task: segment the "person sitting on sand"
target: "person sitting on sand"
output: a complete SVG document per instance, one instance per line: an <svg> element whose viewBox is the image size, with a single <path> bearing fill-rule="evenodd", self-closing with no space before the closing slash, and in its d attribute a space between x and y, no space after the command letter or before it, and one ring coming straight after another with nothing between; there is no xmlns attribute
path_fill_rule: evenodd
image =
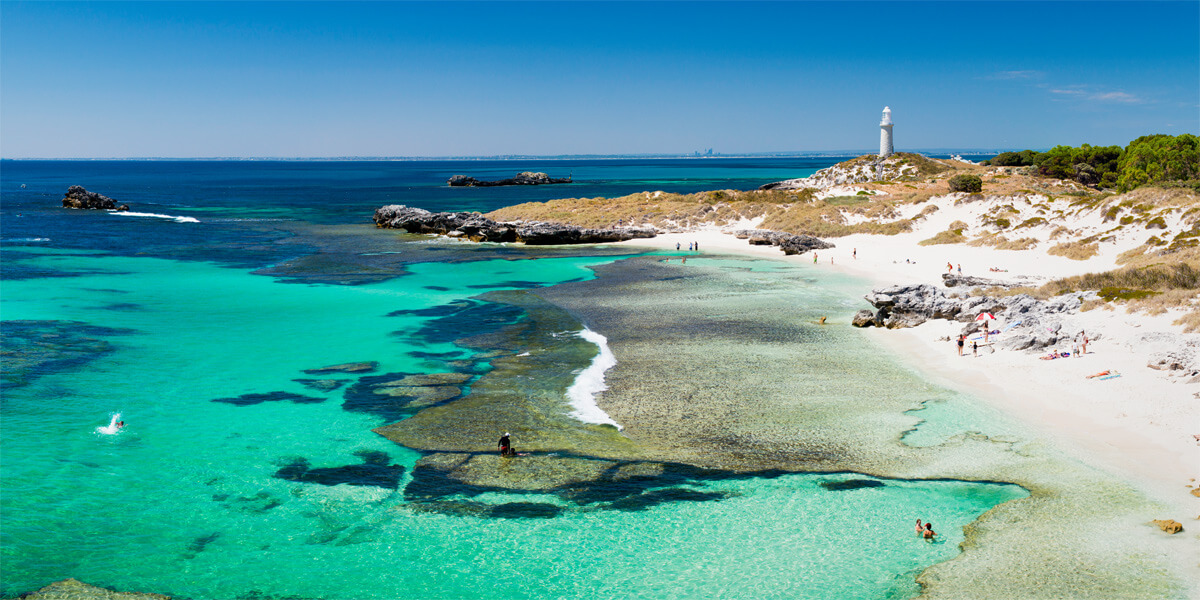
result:
<svg viewBox="0 0 1200 600"><path fill-rule="evenodd" d="M925 525L925 530L923 534L924 539L932 542L937 534L932 530L932 524L928 522Z"/></svg>
<svg viewBox="0 0 1200 600"><path fill-rule="evenodd" d="M508 457L514 454L511 446L510 433L506 431L503 436L499 439L498 448L501 456Z"/></svg>

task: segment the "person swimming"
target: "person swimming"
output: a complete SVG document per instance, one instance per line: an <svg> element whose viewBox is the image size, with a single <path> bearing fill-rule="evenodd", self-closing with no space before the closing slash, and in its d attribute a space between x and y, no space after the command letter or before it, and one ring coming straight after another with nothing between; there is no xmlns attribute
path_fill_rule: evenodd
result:
<svg viewBox="0 0 1200 600"><path fill-rule="evenodd" d="M925 525L925 530L923 534L924 539L932 542L937 534L932 530L932 524L927 522Z"/></svg>
<svg viewBox="0 0 1200 600"><path fill-rule="evenodd" d="M97 427L96 432L107 435L114 435L124 428L126 426L125 422L121 419L121 413L114 413L111 417L109 425L105 426Z"/></svg>

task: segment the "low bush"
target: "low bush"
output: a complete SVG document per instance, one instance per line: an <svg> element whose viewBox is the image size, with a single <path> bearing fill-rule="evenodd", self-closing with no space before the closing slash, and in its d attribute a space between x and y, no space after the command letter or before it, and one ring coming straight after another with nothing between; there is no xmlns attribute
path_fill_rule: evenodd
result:
<svg viewBox="0 0 1200 600"><path fill-rule="evenodd" d="M1099 245L1096 243L1072 242L1064 242L1056 245L1050 248L1046 253L1056 256L1063 256L1075 260L1087 260L1095 256L1099 253Z"/></svg>
<svg viewBox="0 0 1200 600"><path fill-rule="evenodd" d="M957 192L978 193L982 191L982 179L976 175L966 174L961 174L950 178L948 182L950 191Z"/></svg>

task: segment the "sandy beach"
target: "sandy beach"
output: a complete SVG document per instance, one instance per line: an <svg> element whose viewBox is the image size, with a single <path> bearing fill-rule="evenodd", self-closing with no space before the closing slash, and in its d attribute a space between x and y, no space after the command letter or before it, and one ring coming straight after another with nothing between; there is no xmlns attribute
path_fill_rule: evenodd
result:
<svg viewBox="0 0 1200 600"><path fill-rule="evenodd" d="M1199 384L1146 367L1149 349L1134 345L1139 335L1155 331L1179 333L1182 327L1172 325L1175 315L1128 314L1120 306L1114 310L1097 309L1072 315L1067 323L1090 336L1086 356L1039 361L1039 353L982 349L976 358L969 350L960 358L951 339L964 327L962 323L934 319L912 329L867 329L864 333L935 383L972 395L1023 423L1069 455L1137 485L1149 497L1170 507L1172 514L1159 516L1193 524L1200 514L1200 499L1190 493L1200 477L1200 446L1192 435L1200 432L1200 411L1196 406ZM1030 277L1037 281L1115 268L1113 258L1125 248L1111 249L1085 262L1050 255L1038 250L1017 251L960 245L919 246L916 242L929 237L960 216L949 209L914 232L892 236L858 235L830 239L837 248L803 254L787 257L775 246L752 246L730 232L754 226L753 222L674 233L624 243L670 250L698 242L701 253L737 253L797 262L821 270L835 270L865 280L862 295L882 286L910 283L940 284L949 262L966 275L996 278ZM1105 370L1120 372L1121 377L1102 380L1086 376ZM849 326L849 315L831 316L831 323ZM872 308L864 299L859 309ZM988 271L993 267L1007 270L1002 273Z"/></svg>

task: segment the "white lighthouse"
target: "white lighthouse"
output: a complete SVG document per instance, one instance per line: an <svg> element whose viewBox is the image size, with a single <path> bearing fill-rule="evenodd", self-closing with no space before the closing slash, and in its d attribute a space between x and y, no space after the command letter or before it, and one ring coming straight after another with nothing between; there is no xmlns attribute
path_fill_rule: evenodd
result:
<svg viewBox="0 0 1200 600"><path fill-rule="evenodd" d="M893 154L893 140L892 131L893 125L890 108L885 106L883 110L881 124L880 122L881 132L879 158L885 158Z"/></svg>

